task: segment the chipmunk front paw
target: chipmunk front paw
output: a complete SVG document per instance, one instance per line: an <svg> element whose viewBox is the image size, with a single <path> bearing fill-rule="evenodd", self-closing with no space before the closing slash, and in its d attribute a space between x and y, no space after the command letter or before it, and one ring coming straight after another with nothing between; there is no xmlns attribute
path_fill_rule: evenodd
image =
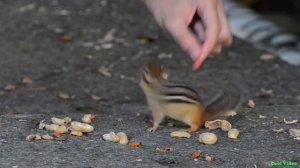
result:
<svg viewBox="0 0 300 168"><path fill-rule="evenodd" d="M148 132L152 132L156 131L156 129L152 127L147 129Z"/></svg>

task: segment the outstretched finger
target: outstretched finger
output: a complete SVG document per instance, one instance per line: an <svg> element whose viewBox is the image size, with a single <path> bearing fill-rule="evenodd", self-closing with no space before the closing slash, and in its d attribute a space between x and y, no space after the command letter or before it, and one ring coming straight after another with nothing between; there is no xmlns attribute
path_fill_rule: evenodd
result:
<svg viewBox="0 0 300 168"><path fill-rule="evenodd" d="M179 44L183 50L187 51L192 59L195 60L197 56L201 53L201 46L197 39L197 37L192 33L188 27L188 25L182 21L181 20L177 20L170 22L170 21L166 23L165 27L170 33L173 37Z"/></svg>

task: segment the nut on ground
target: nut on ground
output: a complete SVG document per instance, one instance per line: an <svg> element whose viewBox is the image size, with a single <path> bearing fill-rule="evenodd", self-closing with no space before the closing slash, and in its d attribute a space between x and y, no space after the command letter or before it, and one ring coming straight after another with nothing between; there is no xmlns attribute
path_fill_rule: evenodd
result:
<svg viewBox="0 0 300 168"><path fill-rule="evenodd" d="M76 130L72 130L71 133L71 135L78 136L80 137L84 134L81 132Z"/></svg>
<svg viewBox="0 0 300 168"><path fill-rule="evenodd" d="M200 133L199 139L198 139L200 143L203 143L207 145L211 145L216 143L217 141L217 136L213 133L202 133L201 135Z"/></svg>
<svg viewBox="0 0 300 168"><path fill-rule="evenodd" d="M118 132L117 135L120 139L119 140L119 144L123 144L124 145L128 144L128 139L127 135L123 132Z"/></svg>
<svg viewBox="0 0 300 168"><path fill-rule="evenodd" d="M53 140L54 138L48 134L44 135L42 135L42 139L47 140Z"/></svg>
<svg viewBox="0 0 300 168"><path fill-rule="evenodd" d="M171 137L189 138L191 137L191 134L185 131L173 131L172 133L171 131L171 135L170 133Z"/></svg>
<svg viewBox="0 0 300 168"><path fill-rule="evenodd" d="M27 141L34 141L41 140L42 139L40 135L36 134L31 134L33 135L28 135L26 138Z"/></svg>
<svg viewBox="0 0 300 168"><path fill-rule="evenodd" d="M116 142L114 143L119 143L120 139L120 137L113 132L112 132L105 134L102 136L105 141Z"/></svg>
<svg viewBox="0 0 300 168"><path fill-rule="evenodd" d="M239 134L239 130L235 129L230 129L228 132L228 137L234 139L236 139L237 138Z"/></svg>
<svg viewBox="0 0 300 168"><path fill-rule="evenodd" d="M72 123L71 121L71 126L72 130L81 131L79 132L87 133L92 132L94 130L93 126L92 126L88 124L75 121L73 121Z"/></svg>

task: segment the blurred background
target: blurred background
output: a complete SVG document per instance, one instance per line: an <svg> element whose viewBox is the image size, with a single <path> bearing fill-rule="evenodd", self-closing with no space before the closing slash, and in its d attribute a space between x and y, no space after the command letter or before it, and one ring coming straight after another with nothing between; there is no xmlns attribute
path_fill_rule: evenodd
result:
<svg viewBox="0 0 300 168"><path fill-rule="evenodd" d="M279 26L284 30L288 32L292 33L300 37L300 0L236 0L236 1L245 6L254 10L258 13L262 15L267 19L275 23Z"/></svg>

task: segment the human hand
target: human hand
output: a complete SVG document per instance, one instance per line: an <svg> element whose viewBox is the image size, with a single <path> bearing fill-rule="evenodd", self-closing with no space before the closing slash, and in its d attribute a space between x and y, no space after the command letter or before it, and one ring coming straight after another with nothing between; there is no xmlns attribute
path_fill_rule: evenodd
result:
<svg viewBox="0 0 300 168"><path fill-rule="evenodd" d="M217 54L221 52L223 46L229 46L232 42L232 37L224 11L223 2L222 0L144 0L146 4L158 23L168 31L179 44L183 50L187 51L194 62L193 68L194 70L198 69L209 54Z"/></svg>

